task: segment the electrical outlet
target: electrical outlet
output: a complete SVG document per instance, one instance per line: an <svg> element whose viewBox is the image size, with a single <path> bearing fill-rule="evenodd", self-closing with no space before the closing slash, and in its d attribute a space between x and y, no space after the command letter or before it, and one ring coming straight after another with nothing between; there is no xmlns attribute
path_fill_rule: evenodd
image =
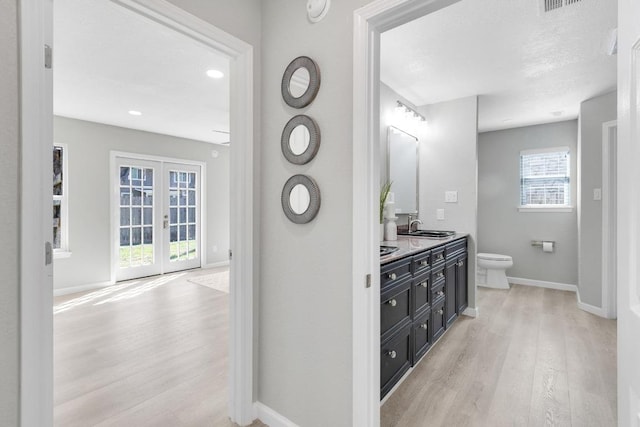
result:
<svg viewBox="0 0 640 427"><path fill-rule="evenodd" d="M594 188L593 191L593 200L597 201L602 200L602 190L599 188Z"/></svg>
<svg viewBox="0 0 640 427"><path fill-rule="evenodd" d="M444 220L445 218L445 210L443 209L437 209L437 220Z"/></svg>
<svg viewBox="0 0 640 427"><path fill-rule="evenodd" d="M446 191L445 194L445 203L457 203L458 197L458 192L456 191Z"/></svg>

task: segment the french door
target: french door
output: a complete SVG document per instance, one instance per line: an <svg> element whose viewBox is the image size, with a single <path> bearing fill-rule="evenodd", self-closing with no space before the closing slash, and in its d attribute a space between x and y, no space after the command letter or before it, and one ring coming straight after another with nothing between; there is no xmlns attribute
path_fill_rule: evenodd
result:
<svg viewBox="0 0 640 427"><path fill-rule="evenodd" d="M200 267L201 261L201 168L197 165L139 159L124 157L116 157L113 183L114 193L113 200L115 219L117 225L114 237L114 257L115 277L118 281Z"/></svg>

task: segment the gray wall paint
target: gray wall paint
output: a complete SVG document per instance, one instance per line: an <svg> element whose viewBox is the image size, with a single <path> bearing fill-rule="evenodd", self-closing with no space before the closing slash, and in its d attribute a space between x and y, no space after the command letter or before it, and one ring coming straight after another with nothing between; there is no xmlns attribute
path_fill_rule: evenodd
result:
<svg viewBox="0 0 640 427"><path fill-rule="evenodd" d="M581 301L596 307L602 306L602 201L593 201L593 188L602 188L602 124L617 118L617 96L615 91L607 94L587 100L581 103L579 124L580 130L580 139L579 144L581 171L580 178L579 221L580 225L579 244L579 284Z"/></svg>
<svg viewBox="0 0 640 427"><path fill-rule="evenodd" d="M0 183L0 208L3 213L0 223L0 233L3 243L0 247L0 272L2 272L2 283L0 290L0 426L18 426L19 412L19 266L18 250L20 246L19 235L20 222L19 217L19 152L20 148L19 131L19 100L17 16L17 2L13 0L0 1L0 77L0 153L0 168L3 174Z"/></svg>
<svg viewBox="0 0 640 427"><path fill-rule="evenodd" d="M330 11L322 22L314 25L308 21L303 3L298 0L271 0L263 3L263 45L262 194L260 332L259 400L300 426L350 426L352 422L352 228L343 221L352 215L352 69L353 11L367 0L347 0L332 2ZM322 74L322 85L314 102L307 108L296 110L284 105L280 92L282 74L289 62L301 55L307 55L317 61ZM322 133L322 144L315 159L305 166L290 165L281 154L280 137L285 123L296 114L308 114L317 121ZM322 205L316 220L304 225L293 224L283 214L280 202L282 188L288 177L298 173L308 174L318 182L322 198Z"/></svg>
<svg viewBox="0 0 640 427"><path fill-rule="evenodd" d="M571 202L575 204L577 176L577 120L510 129L479 134L479 166L478 251L505 254L513 257L514 265L507 272L508 276L529 279L577 285L577 213L556 213L518 212L520 171L519 166L519 153L523 150L562 146L570 146L571 166ZM541 249L530 246L531 240L556 240L556 252L544 254Z"/></svg>
<svg viewBox="0 0 640 427"><path fill-rule="evenodd" d="M54 288L58 289L108 281L111 277L110 178L110 151L116 151L152 155L204 162L206 166L205 207L207 233L202 243L207 246L207 259L203 261L203 265L227 260L229 244L229 147L174 137L61 117L54 117L54 142L67 145L69 206L69 249L73 254L68 258L56 259L54 263ZM218 158L212 158L212 150L218 151Z"/></svg>
<svg viewBox="0 0 640 427"><path fill-rule="evenodd" d="M427 118L428 124L424 140L420 140L420 218L423 222L422 229L452 230L469 234L469 260L468 264L469 280L469 307L476 308L475 289L475 265L477 230L477 205L478 201L477 186L477 126L478 106L477 97L473 96L452 101L429 105L420 108L420 112ZM458 191L458 203L444 203L446 191ZM445 209L445 220L436 220L436 209Z"/></svg>

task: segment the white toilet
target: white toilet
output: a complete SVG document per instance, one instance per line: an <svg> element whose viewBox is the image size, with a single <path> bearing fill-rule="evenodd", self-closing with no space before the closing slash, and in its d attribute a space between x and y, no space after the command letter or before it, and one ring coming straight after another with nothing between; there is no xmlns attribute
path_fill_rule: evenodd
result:
<svg viewBox="0 0 640 427"><path fill-rule="evenodd" d="M488 253L477 253L477 285L482 286L500 289L509 289L509 285L505 270L513 266L513 261L511 256Z"/></svg>

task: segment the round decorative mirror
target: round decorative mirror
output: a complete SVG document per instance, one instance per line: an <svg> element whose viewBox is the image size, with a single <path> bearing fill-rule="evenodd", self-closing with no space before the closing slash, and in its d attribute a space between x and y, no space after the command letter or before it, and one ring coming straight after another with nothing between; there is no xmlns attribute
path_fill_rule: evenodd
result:
<svg viewBox="0 0 640 427"><path fill-rule="evenodd" d="M316 63L310 57L302 56L293 60L286 68L282 78L281 90L284 101L290 106L294 108L303 108L309 105L315 98L319 90L320 84L320 71Z"/></svg>
<svg viewBox="0 0 640 427"><path fill-rule="evenodd" d="M319 211L321 200L319 188L313 179L305 175L293 175L284 185L281 198L282 207L285 214L291 221L297 224L304 224L313 220Z"/></svg>
<svg viewBox="0 0 640 427"><path fill-rule="evenodd" d="M284 127L281 139L281 146L283 154L288 161L294 164L301 165L306 164L314 158L318 151L321 139L320 130L316 122L308 116L304 115L299 115L292 118Z"/></svg>

